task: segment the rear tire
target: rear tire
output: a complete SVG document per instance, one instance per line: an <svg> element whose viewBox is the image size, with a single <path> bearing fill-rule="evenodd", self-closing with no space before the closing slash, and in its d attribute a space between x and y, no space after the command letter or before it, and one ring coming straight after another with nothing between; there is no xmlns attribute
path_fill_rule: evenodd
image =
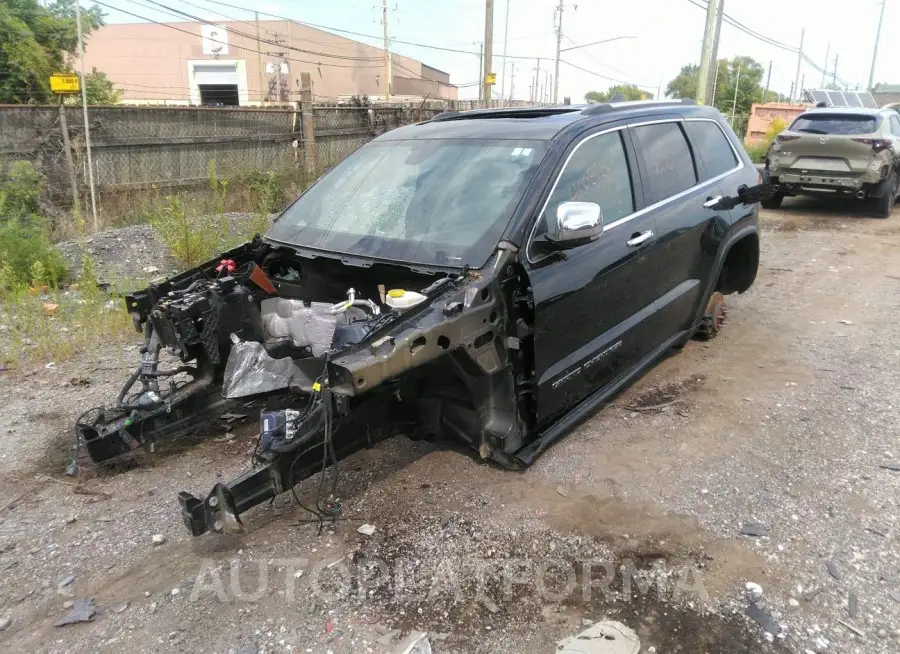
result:
<svg viewBox="0 0 900 654"><path fill-rule="evenodd" d="M876 218L886 219L890 216L893 210L900 185L900 173L895 173L881 183L882 187L880 196L874 199L873 213Z"/></svg>
<svg viewBox="0 0 900 654"><path fill-rule="evenodd" d="M764 199L760 201L762 208L775 210L780 208L783 200L785 196L781 193L777 193L769 198Z"/></svg>

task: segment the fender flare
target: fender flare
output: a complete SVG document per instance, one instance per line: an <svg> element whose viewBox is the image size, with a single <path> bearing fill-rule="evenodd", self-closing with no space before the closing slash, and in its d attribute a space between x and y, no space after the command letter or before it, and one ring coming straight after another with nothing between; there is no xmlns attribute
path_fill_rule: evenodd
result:
<svg viewBox="0 0 900 654"><path fill-rule="evenodd" d="M708 279L706 288L701 296L702 300L695 313L694 319L690 326L692 334L701 319L718 280L721 274L724 262L733 245L747 236L754 235L759 236L759 229L757 223L755 222L732 232L725 237L719 248L716 258L712 267L712 273Z"/></svg>

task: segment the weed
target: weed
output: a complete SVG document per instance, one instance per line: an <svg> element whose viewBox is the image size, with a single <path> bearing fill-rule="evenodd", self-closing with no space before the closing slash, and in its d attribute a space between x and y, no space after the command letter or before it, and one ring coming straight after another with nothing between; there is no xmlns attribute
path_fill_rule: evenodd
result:
<svg viewBox="0 0 900 654"><path fill-rule="evenodd" d="M180 196L167 196L159 209L159 213L150 213L150 223L159 234L177 261L185 267L193 267L211 258L220 248L222 241L221 232L216 230L215 221L207 214L195 212Z"/></svg>
<svg viewBox="0 0 900 654"><path fill-rule="evenodd" d="M12 364L19 368L49 361L61 361L86 348L133 340L133 325L121 295L105 293L98 287L92 260L85 256L81 276L76 284L63 291L54 284L44 285L41 276L43 272L39 261L33 268L33 277L28 284L3 283L4 267L0 268L0 364Z"/></svg>
<svg viewBox="0 0 900 654"><path fill-rule="evenodd" d="M0 276L8 286L22 285L32 281L33 273L38 272L42 283L57 284L64 281L68 270L60 253L55 249L46 236L38 227L21 224L18 220L12 219L0 224L0 259L3 263L4 271Z"/></svg>

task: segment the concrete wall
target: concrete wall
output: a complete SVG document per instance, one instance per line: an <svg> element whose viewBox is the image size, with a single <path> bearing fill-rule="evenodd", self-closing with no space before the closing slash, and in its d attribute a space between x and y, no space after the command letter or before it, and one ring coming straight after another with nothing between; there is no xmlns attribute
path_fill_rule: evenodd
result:
<svg viewBox="0 0 900 654"><path fill-rule="evenodd" d="M790 124L797 115L808 109L808 106L788 103L772 103L758 104L754 103L751 108L745 139L745 143L749 145L763 140L769 127L774 120L779 119L783 120L786 124Z"/></svg>
<svg viewBox="0 0 900 654"><path fill-rule="evenodd" d="M359 95L383 97L385 90L383 51L378 48L288 21L269 21L251 22L228 21L221 24L228 29L209 36L214 27L191 23L106 25L93 33L88 41L85 61L88 69L94 67L105 72L122 92L125 102L181 105L198 103L197 81L192 71L207 62L224 65L232 63L237 71L241 104L258 105L273 102L291 102L299 100L299 78L304 71L312 74L314 101L325 102L342 96ZM449 75L411 58L394 54L392 58L392 78L404 89L400 95L456 99L458 90L449 84ZM281 76L282 86L278 89L276 73L266 71L267 65L277 71L283 62L287 64L287 72ZM283 52L283 57L261 53ZM260 41L255 40L258 26Z"/></svg>

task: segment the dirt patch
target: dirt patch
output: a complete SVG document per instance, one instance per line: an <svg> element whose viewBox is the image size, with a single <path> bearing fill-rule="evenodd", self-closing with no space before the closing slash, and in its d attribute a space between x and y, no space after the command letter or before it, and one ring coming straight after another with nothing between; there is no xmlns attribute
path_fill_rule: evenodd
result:
<svg viewBox="0 0 900 654"><path fill-rule="evenodd" d="M682 396L696 391L701 388L705 380L704 376L698 374L679 381L667 383L663 386L649 389L643 392L627 404L624 408L631 411L643 412L663 410L682 401Z"/></svg>

